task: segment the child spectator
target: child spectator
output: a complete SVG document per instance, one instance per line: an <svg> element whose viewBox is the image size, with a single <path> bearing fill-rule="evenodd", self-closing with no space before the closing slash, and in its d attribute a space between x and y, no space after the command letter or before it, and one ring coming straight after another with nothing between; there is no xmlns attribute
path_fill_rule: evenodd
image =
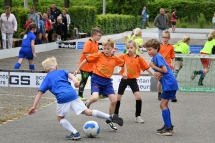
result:
<svg viewBox="0 0 215 143"><path fill-rule="evenodd" d="M56 32L57 36L56 41L63 41L61 40L63 29L64 24L62 22L62 17L60 16L58 16L56 26Z"/></svg>
<svg viewBox="0 0 215 143"><path fill-rule="evenodd" d="M42 15L41 12L38 12L39 19L39 23L40 27L37 35L37 44L42 44L42 36L45 32L45 27L44 23L42 19Z"/></svg>
<svg viewBox="0 0 215 143"><path fill-rule="evenodd" d="M81 139L80 133L75 129L66 118L64 117L69 115L70 110L74 110L77 115L82 114L84 114L88 116L92 116L103 119L109 120L118 124L121 126L123 125L123 121L121 117L120 119L116 114L111 115L101 112L97 110L91 110L87 109L83 102L79 99L75 91L68 80L69 77L74 83L75 88L76 87L80 86L79 85L78 81L74 75L65 70L58 70L57 60L53 57L51 57L42 62L42 65L47 74L40 87L32 107L31 108L28 113L30 115L34 113L35 113L36 107L43 93L44 93L48 90L53 94L54 94L57 100L57 118L60 123L65 129L71 133L70 135L66 136L66 139L78 140Z"/></svg>
<svg viewBox="0 0 215 143"><path fill-rule="evenodd" d="M27 20L25 25L24 26L26 30L29 26L29 25L33 23L33 18L31 17L29 17L28 20Z"/></svg>
<svg viewBox="0 0 215 143"><path fill-rule="evenodd" d="M45 27L45 35L44 33L45 42L48 43L48 36L49 32L51 29L52 25L49 19L48 20L48 16L45 12L43 15L43 19L42 19L44 23Z"/></svg>
<svg viewBox="0 0 215 143"><path fill-rule="evenodd" d="M159 134L167 136L171 136L173 133L174 132L173 127L171 120L171 116L170 111L168 105L169 100L175 99L176 92L178 89L178 85L176 80L173 74L171 69L164 59L162 55L159 53L160 47L160 43L155 39L151 39L145 43L145 46L150 57L152 57L151 63L149 64L151 68L153 68L155 72L154 74L155 78L156 78L161 82L163 90L162 94L162 98L160 103L160 107L162 111L162 115L164 123L164 125L161 129L157 129L157 134ZM159 76L162 75L161 77Z"/></svg>
<svg viewBox="0 0 215 143"><path fill-rule="evenodd" d="M116 66L124 66L125 69L123 74L123 78L127 78L127 72L126 65L123 60L116 56L112 55L112 53L114 49L114 41L110 38L106 37L102 42L103 47L103 51L102 53L98 52L93 54L88 55L80 64L78 68L74 73L75 76L79 71L87 62L95 64L94 65L93 72L91 78L91 91L92 97L84 104L89 108L92 103L97 101L99 98L99 94L102 94L103 96L107 96L110 100L111 103L109 109L109 115L113 114L116 106L117 98L114 92L113 88L112 81L110 78L113 74L115 65ZM110 121L106 119L106 123L111 130L117 130L116 126Z"/></svg>

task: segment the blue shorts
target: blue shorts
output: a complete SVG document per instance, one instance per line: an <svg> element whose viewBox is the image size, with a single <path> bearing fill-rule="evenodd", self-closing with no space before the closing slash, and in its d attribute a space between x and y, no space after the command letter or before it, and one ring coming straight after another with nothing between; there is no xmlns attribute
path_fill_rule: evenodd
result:
<svg viewBox="0 0 215 143"><path fill-rule="evenodd" d="M25 48L22 47L19 52L19 54L18 58L25 58L29 60L33 60L33 56L32 49L30 48L25 47Z"/></svg>
<svg viewBox="0 0 215 143"><path fill-rule="evenodd" d="M94 92L98 92L98 93L106 96L111 94L115 94L114 91L112 84L112 80L110 78L106 78L99 76L95 74L92 74L91 79L91 95Z"/></svg>
<svg viewBox="0 0 215 143"><path fill-rule="evenodd" d="M163 91L162 94L162 99L171 100L172 100L176 98L176 90L171 90L173 91Z"/></svg>

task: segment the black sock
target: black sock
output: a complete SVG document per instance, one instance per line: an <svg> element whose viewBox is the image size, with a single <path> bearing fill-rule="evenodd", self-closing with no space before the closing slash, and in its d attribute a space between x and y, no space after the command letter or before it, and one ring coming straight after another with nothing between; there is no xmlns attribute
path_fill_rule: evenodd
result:
<svg viewBox="0 0 215 143"><path fill-rule="evenodd" d="M137 116L135 117L140 116L142 107L142 100L136 100L136 111L135 116Z"/></svg>
<svg viewBox="0 0 215 143"><path fill-rule="evenodd" d="M116 106L114 113L118 115L119 115L120 102L121 101L117 101Z"/></svg>

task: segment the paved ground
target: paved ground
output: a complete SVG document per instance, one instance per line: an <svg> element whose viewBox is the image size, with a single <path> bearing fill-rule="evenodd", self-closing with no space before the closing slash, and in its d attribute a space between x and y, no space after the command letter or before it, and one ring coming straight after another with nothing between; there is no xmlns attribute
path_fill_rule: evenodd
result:
<svg viewBox="0 0 215 143"><path fill-rule="evenodd" d="M209 143L214 142L215 138L213 128L215 122L214 113L215 103L214 93L209 93L197 92L193 93L183 92L178 92L177 97L179 101L176 103L170 103L170 107L172 115L172 120L176 131L172 137L165 137L156 135L156 129L161 127L163 124L159 107L159 103L156 92L141 92L143 103L143 108L142 116L145 120L145 124L138 124L134 122L134 113L135 101L131 92L127 91L123 97L119 115L124 118L124 127L118 127L118 132L110 132L102 120L91 117L87 117L83 115L76 116L73 111L68 119L80 132L82 136L82 140L79 142L99 142L110 143L119 142L140 143L144 142L149 143L158 143L162 142L169 143L203 143L201 142ZM46 143L69 142L64 139L65 135L69 133L60 125L56 119L56 104L53 102L54 96L47 92L41 100L43 108L39 110L33 116L25 115L25 116L14 120L5 124L0 124L0 143L12 143L14 142L19 143ZM15 112L25 114L19 110L16 110L17 107L12 105L21 104L23 107L30 108L37 90L34 88L0 88L0 112L10 105L12 110ZM76 69L80 54L81 51L68 49L60 49L47 52L37 54L38 58L35 60L36 70L42 70L41 62L47 57L51 56L55 56L58 61L59 67L73 72ZM86 138L82 130L83 124L89 120L96 120L101 126L101 132L97 138ZM99 101L91 106L92 109L98 109L107 113L108 111L109 102L107 98ZM0 60L0 68L13 69L13 66L17 59L17 57ZM192 45L203 45L204 40L200 43L201 40L193 40ZM21 69L28 69L28 64L25 60ZM84 94L88 99L90 96L90 91L86 90ZM144 54L144 57L148 62L151 58ZM172 39L173 41L177 41L181 39ZM115 41L122 43L122 40ZM48 107L44 106L51 103ZM31 98L31 101L26 99Z"/></svg>

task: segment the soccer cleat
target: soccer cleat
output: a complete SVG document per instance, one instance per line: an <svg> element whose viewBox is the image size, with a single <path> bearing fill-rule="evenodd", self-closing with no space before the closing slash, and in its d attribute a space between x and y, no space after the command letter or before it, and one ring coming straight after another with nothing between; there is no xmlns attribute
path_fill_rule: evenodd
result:
<svg viewBox="0 0 215 143"><path fill-rule="evenodd" d="M158 100L161 100L162 98L162 96L161 92L158 92Z"/></svg>
<svg viewBox="0 0 215 143"><path fill-rule="evenodd" d="M117 123L119 126L123 126L123 119L119 117L118 116L117 114L113 114L112 116L111 114L111 120L113 123Z"/></svg>
<svg viewBox="0 0 215 143"><path fill-rule="evenodd" d="M80 133L78 132L75 134L71 133L71 134L66 136L65 139L70 140L80 140L81 138Z"/></svg>
<svg viewBox="0 0 215 143"><path fill-rule="evenodd" d="M138 115L135 119L136 122L139 123L144 123L144 120L139 116Z"/></svg>
<svg viewBox="0 0 215 143"><path fill-rule="evenodd" d="M171 100L171 102L177 102L177 101L176 97L175 99Z"/></svg>
<svg viewBox="0 0 215 143"><path fill-rule="evenodd" d="M203 86L204 84L200 82L198 82L198 86Z"/></svg>
<svg viewBox="0 0 215 143"><path fill-rule="evenodd" d="M158 129L157 130L157 134L161 133L163 129L164 130L166 128L165 124L162 128ZM174 131L174 126L171 126L171 127L173 134L175 130Z"/></svg>
<svg viewBox="0 0 215 143"><path fill-rule="evenodd" d="M78 97L83 101L86 101L87 99L81 96Z"/></svg>
<svg viewBox="0 0 215 143"><path fill-rule="evenodd" d="M88 100L84 103L86 107L88 108L90 107L87 107L87 103L90 101Z"/></svg>
<svg viewBox="0 0 215 143"><path fill-rule="evenodd" d="M161 131L156 133L159 135L170 136L174 135L173 134L173 132L172 128L168 128L164 127L165 128Z"/></svg>
<svg viewBox="0 0 215 143"><path fill-rule="evenodd" d="M99 95L99 99L103 99L108 97L107 96Z"/></svg>
<svg viewBox="0 0 215 143"><path fill-rule="evenodd" d="M194 80L196 76L195 71L193 71L191 76L191 80Z"/></svg>
<svg viewBox="0 0 215 143"><path fill-rule="evenodd" d="M116 131L117 129L117 128L110 120L106 120L106 123L109 128L113 131Z"/></svg>

